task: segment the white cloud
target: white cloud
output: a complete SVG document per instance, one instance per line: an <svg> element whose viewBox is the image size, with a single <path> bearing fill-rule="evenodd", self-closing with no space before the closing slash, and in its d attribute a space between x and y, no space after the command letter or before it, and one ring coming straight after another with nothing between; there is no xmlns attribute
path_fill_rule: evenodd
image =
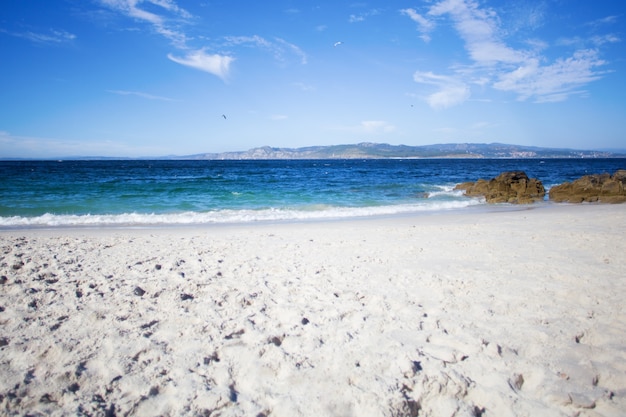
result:
<svg viewBox="0 0 626 417"><path fill-rule="evenodd" d="M217 76L225 80L229 74L230 64L234 61L233 57L216 54L207 54L203 49L189 52L185 57L177 57L171 54L168 54L168 58L176 63L194 68Z"/></svg>
<svg viewBox="0 0 626 417"><path fill-rule="evenodd" d="M559 59L551 65L541 66L537 59L532 59L513 71L501 75L498 81L494 83L493 87L500 90L518 93L518 99L522 101L534 97L537 102L549 102L562 101L568 98L570 94L578 94L577 88L600 78L601 74L594 71L594 67L602 66L605 62L599 59L597 50L584 50L576 52L571 58Z"/></svg>
<svg viewBox="0 0 626 417"><path fill-rule="evenodd" d="M251 36L229 36L224 38L228 45L241 45L259 48L269 51L277 61L285 62L285 56L289 53L293 54L299 57L302 64L307 64L307 55L298 47L280 38L275 38L271 41L257 35Z"/></svg>
<svg viewBox="0 0 626 417"><path fill-rule="evenodd" d="M277 115L271 115L269 119L277 121L284 120L288 119L288 116L280 114L275 114Z"/></svg>
<svg viewBox="0 0 626 417"><path fill-rule="evenodd" d="M392 125L385 121L372 120L370 121L362 121L360 125L360 129L366 133L374 134L377 133L387 133L391 132L395 130L395 126Z"/></svg>
<svg viewBox="0 0 626 417"><path fill-rule="evenodd" d="M436 4L429 10L428 14L434 16L449 14L455 23L455 27L466 45L467 50L473 60L479 63L495 63L499 62L516 63L524 61L527 57L526 53L509 48L498 37L498 20L496 14L488 9L481 9L477 3L472 0L445 0Z"/></svg>
<svg viewBox="0 0 626 417"><path fill-rule="evenodd" d="M414 80L419 83L437 87L437 91L426 97L427 104L436 109L442 109L465 102L471 95L470 85L479 87L484 91L491 89L516 94L519 101L550 102L562 101L573 95L587 94L581 87L602 77L605 72L597 68L607 63L601 59L599 50L583 46L592 44L596 49L605 44L620 42L620 38L614 34L596 35L588 38L558 39L555 44L576 49L570 55L553 58L547 56L550 43L536 38L521 40L529 49L516 49L507 44L504 35L511 32L503 28L501 20L494 10L483 7L475 0L440 0L430 5L425 16L410 8L400 11L419 24L418 29L427 37L435 27L431 20L450 18L459 36L463 41L471 63L467 65L456 64L449 66L454 75L436 75L432 72L420 70L414 73ZM545 5L528 8L524 18L524 27L533 29L544 25ZM594 28L601 24L612 23L615 19L611 17L593 23ZM514 22L519 28L520 22Z"/></svg>
<svg viewBox="0 0 626 417"><path fill-rule="evenodd" d="M362 121L357 125L347 126L336 126L331 129L362 135L364 134L371 135L385 134L393 132L396 130L395 126L385 121L379 120L368 120Z"/></svg>
<svg viewBox="0 0 626 417"><path fill-rule="evenodd" d="M408 16L412 20L418 24L418 30L423 34L419 37L426 42L429 42L431 39L429 34L435 27L435 23L427 19L420 14L414 9L410 8L400 10L401 13Z"/></svg>
<svg viewBox="0 0 626 417"><path fill-rule="evenodd" d="M10 32L0 29L0 31L16 37L27 39L33 42L41 44L59 44L71 42L76 39L76 35L66 31L62 30L58 30L52 29L47 32L34 32L30 31L26 32Z"/></svg>
<svg viewBox="0 0 626 417"><path fill-rule="evenodd" d="M176 101L175 99L169 98L168 97L158 96L146 93L133 91L117 90L106 90L110 93L126 96L128 95L135 96L151 100L170 101Z"/></svg>
<svg viewBox="0 0 626 417"><path fill-rule="evenodd" d="M470 95L470 87L462 81L453 77L442 75L437 75L430 72L422 72L418 71L414 73L414 80L418 83L436 86L438 90L425 98L427 102L433 109L442 109L457 105L469 99Z"/></svg>
<svg viewBox="0 0 626 417"><path fill-rule="evenodd" d="M349 23L355 23L365 21L366 18L380 14L380 11L376 9L371 9L371 10L361 13L357 15L353 14L350 15L348 19Z"/></svg>
<svg viewBox="0 0 626 417"><path fill-rule="evenodd" d="M188 40L187 36L181 31L176 29L172 21L183 19L183 20L193 18L190 13L176 5L173 0L100 0L102 4L131 18L151 24L153 28L157 33L171 41L173 45L179 48L185 48ZM139 6L143 3L148 3L161 8L164 14L159 14L145 10Z"/></svg>

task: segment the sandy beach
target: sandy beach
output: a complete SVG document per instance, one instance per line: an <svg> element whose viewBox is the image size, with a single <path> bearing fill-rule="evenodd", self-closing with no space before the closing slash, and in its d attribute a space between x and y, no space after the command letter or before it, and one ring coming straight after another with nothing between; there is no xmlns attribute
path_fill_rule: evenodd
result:
<svg viewBox="0 0 626 417"><path fill-rule="evenodd" d="M362 220L173 228L0 230L0 415L178 416L625 416L626 399L626 205L565 205L548 207L454 212Z"/></svg>

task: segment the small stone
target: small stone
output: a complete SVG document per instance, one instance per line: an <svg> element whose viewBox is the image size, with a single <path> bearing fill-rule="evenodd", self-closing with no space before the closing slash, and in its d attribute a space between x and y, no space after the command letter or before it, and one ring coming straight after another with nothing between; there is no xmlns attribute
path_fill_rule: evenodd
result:
<svg viewBox="0 0 626 417"><path fill-rule="evenodd" d="M140 287L138 285L136 288L135 286L133 293L138 296L142 296L147 292Z"/></svg>
<svg viewBox="0 0 626 417"><path fill-rule="evenodd" d="M307 325L310 322L308 318L304 317L305 318L302 318L301 322L303 325Z"/></svg>
<svg viewBox="0 0 626 417"><path fill-rule="evenodd" d="M182 295L181 293L181 300L184 301L189 300L193 300L194 298L194 296L190 294L183 293Z"/></svg>

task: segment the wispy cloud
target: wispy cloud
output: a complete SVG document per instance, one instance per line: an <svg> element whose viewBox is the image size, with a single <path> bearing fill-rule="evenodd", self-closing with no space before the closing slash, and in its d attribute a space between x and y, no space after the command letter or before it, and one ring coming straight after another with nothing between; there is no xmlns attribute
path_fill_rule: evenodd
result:
<svg viewBox="0 0 626 417"><path fill-rule="evenodd" d="M359 134L364 134L373 135L390 133L396 130L395 126L385 121L381 120L366 120L361 122L357 125L347 126L343 126L332 128L336 130Z"/></svg>
<svg viewBox="0 0 626 417"><path fill-rule="evenodd" d="M462 81L454 77L442 75L437 75L430 72L422 72L418 71L414 73L414 80L418 83L431 85L436 87L437 91L427 96L426 101L433 109L442 109L462 103L470 97L470 87Z"/></svg>
<svg viewBox="0 0 626 417"><path fill-rule="evenodd" d="M159 34L170 40L174 46L181 48L185 48L188 39L184 32L176 29L175 22L192 18L191 14L175 4L174 0L99 0L102 4L131 18L151 24L154 30ZM161 14L149 11L144 8L140 7L143 2L160 8Z"/></svg>
<svg viewBox="0 0 626 417"><path fill-rule="evenodd" d="M463 44L471 63L461 67L457 62L449 67L450 75L443 75L421 70L414 73L414 80L418 83L433 86L438 90L424 98L432 108L441 109L460 104L470 98L472 85L515 94L520 101L530 100L540 103L562 101L574 95L584 94L583 86L600 78L607 72L599 69L608 63L601 59L599 49L603 44L621 42L618 36L610 34L590 36L586 39L558 39L559 44L576 48L570 55L551 58L546 54L550 43L539 39L526 39L522 41L529 49L518 49L507 44L505 35L512 33L502 26L502 21L494 9L483 7L476 0L441 0L433 3L421 15L416 9L404 9L399 11L416 22L424 40L428 42L439 20L450 19ZM542 27L545 17L545 3L526 9L524 27L530 29ZM616 18L611 17L594 22L594 29L603 23L612 23ZM518 29L522 23L516 22Z"/></svg>
<svg viewBox="0 0 626 417"><path fill-rule="evenodd" d="M218 51L210 53L208 46L189 46L207 38L203 37L189 37L183 29L196 18L190 13L176 4L175 0L99 0L101 4L125 16L150 25L155 32L168 40L179 52L166 55L171 61L212 74L224 80L228 78L231 65L236 59L231 53L226 54ZM306 64L307 56L299 47L280 38L275 38L271 41L259 36L230 36L222 38L222 42L217 42L221 47L227 47L240 45L264 49L272 53L276 60L285 61L288 54L294 54L299 57L301 63ZM214 46L217 41L213 40Z"/></svg>
<svg viewBox="0 0 626 417"><path fill-rule="evenodd" d="M349 23L354 23L361 22L365 21L368 17L379 15L380 11L377 9L371 9L367 11L362 13L356 14L351 14L348 19Z"/></svg>
<svg viewBox="0 0 626 417"><path fill-rule="evenodd" d="M606 63L599 58L596 50L577 51L571 58L559 59L551 65L541 66L538 59L531 59L515 70L511 72L501 74L498 81L493 84L494 88L505 91L511 91L518 94L518 100L522 101L532 97L538 102L550 102L563 101L571 95L581 93L576 89L600 78L603 73L595 70L595 67L601 66Z"/></svg>
<svg viewBox="0 0 626 417"><path fill-rule="evenodd" d="M115 90L107 90L107 92L114 94L126 96L135 96L150 100L169 101L177 101L176 99L160 96L154 95L147 93L139 92L135 91Z"/></svg>
<svg viewBox="0 0 626 417"><path fill-rule="evenodd" d="M300 82L295 82L297 83L292 83L293 86L301 90L302 91L311 91L315 90L315 87L311 85Z"/></svg>
<svg viewBox="0 0 626 417"><path fill-rule="evenodd" d="M188 52L184 57L178 57L168 53L168 58L174 62L212 74L217 76L224 80L226 80L228 76L231 63L235 60L232 57L218 54L208 54L204 49Z"/></svg>
<svg viewBox="0 0 626 417"><path fill-rule="evenodd" d="M419 37L425 42L430 42L431 38L429 34L435 27L435 21L429 20L420 14L414 9L410 8L400 10L401 14L403 14L409 17L418 24L418 30L423 34Z"/></svg>
<svg viewBox="0 0 626 417"><path fill-rule="evenodd" d="M0 28L0 31L12 36L26 39L39 44L61 44L71 42L76 39L76 35L63 30L51 29L46 32L35 32L31 31L19 32L13 32L2 30Z"/></svg>
<svg viewBox="0 0 626 417"><path fill-rule="evenodd" d="M263 37L256 35L251 36L228 36L224 38L226 42L226 46L241 45L250 47L263 49L271 53L276 60L283 62L286 60L286 56L292 54L298 56L302 64L307 64L307 56L299 47L280 38L274 38L273 40L269 40Z"/></svg>

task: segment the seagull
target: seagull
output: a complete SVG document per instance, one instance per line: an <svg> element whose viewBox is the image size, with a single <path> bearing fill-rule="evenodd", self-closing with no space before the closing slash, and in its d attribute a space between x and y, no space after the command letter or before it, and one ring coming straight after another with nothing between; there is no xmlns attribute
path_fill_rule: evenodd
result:
<svg viewBox="0 0 626 417"><path fill-rule="evenodd" d="M224 119L228 119L227 118L225 114L222 114L222 116Z"/></svg>
<svg viewBox="0 0 626 417"><path fill-rule="evenodd" d="M339 41L334 43L334 47L336 47L342 44L344 42Z"/></svg>

